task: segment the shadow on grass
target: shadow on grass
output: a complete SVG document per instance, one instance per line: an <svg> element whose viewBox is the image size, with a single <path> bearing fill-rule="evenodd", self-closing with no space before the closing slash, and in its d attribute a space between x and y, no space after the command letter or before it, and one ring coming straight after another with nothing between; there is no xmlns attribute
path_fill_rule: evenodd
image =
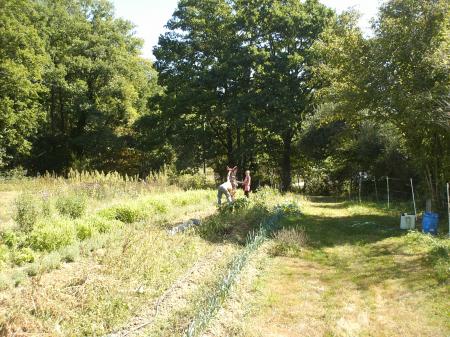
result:
<svg viewBox="0 0 450 337"><path fill-rule="evenodd" d="M391 237L400 236L406 234L406 231L401 231L398 227L397 219L391 216L370 215L359 215L339 217L331 217L312 215L304 215L298 219L286 221L285 226L300 226L304 227L310 239L310 247L317 248L328 247L347 244L354 245L358 245L371 243Z"/></svg>
<svg viewBox="0 0 450 337"><path fill-rule="evenodd" d="M340 217L335 217L307 214L297 218L283 221L286 227L303 227L309 239L307 249L299 256L323 265L334 268L335 272L324 275L324 280L336 284L349 281L361 290L367 290L373 285L384 283L389 280L401 282L405 286L415 291L438 287L439 283L433 276L433 266L428 257L424 252L415 251L413 243L400 238L408 232L399 229L399 218L391 213L386 215L374 214L358 214ZM351 205L346 202L341 204L320 205L310 206L325 208L345 208ZM390 238L399 238L392 240L385 240Z"/></svg>

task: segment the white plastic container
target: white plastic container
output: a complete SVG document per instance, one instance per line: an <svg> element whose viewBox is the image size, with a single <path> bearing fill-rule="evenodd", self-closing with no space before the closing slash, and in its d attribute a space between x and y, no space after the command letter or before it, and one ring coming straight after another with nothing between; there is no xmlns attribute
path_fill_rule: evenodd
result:
<svg viewBox="0 0 450 337"><path fill-rule="evenodd" d="M406 214L401 215L400 228L401 229L414 229L416 220L415 215L409 215L405 213Z"/></svg>

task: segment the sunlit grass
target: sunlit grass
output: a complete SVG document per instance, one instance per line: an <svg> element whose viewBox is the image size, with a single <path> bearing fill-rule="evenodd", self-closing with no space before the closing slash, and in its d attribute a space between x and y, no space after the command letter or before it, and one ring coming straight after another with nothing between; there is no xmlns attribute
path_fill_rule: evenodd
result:
<svg viewBox="0 0 450 337"><path fill-rule="evenodd" d="M450 289L448 273L450 266L448 255L450 240L442 238L433 237L417 232L406 232L399 229L398 211L388 210L375 204L358 204L346 202L311 202L306 199L297 198L302 205L303 215L285 222L285 228L304 230L308 238L307 243L296 249L281 250L278 246L276 257L271 258L269 269L245 289L237 289L241 293L252 291L254 295L239 304L228 303L229 308L249 307L244 317L237 317L235 312L222 313L223 317L212 323L224 328L213 336L229 336L232 331L234 336L264 336L271 335L290 336L294 330L296 335L313 336L448 336L450 329L448 299L450 295ZM274 247L285 242L289 246L292 240L273 240Z"/></svg>

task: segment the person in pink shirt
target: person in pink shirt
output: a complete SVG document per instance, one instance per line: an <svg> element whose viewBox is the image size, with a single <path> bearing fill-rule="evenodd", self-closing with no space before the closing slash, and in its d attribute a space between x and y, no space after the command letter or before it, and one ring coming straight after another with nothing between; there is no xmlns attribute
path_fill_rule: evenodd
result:
<svg viewBox="0 0 450 337"><path fill-rule="evenodd" d="M250 172L251 171L247 170L245 172L245 177L242 183L243 185L244 193L247 198L249 198L249 194L251 189L251 179Z"/></svg>

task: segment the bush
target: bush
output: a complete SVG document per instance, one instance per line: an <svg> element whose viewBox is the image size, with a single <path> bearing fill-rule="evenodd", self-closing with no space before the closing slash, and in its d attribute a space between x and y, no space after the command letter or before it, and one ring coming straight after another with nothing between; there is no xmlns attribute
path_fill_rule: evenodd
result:
<svg viewBox="0 0 450 337"><path fill-rule="evenodd" d="M76 196L67 196L59 197L56 203L56 207L61 215L69 216L74 219L79 218L85 213L86 207L86 199L83 197L75 195Z"/></svg>
<svg viewBox="0 0 450 337"><path fill-rule="evenodd" d="M234 202L222 204L219 208L220 213L233 213L240 210L248 208L249 204L249 200L246 198L239 198L234 201Z"/></svg>
<svg viewBox="0 0 450 337"><path fill-rule="evenodd" d="M19 225L19 229L24 232L31 232L37 220L39 214L36 199L30 194L25 193L21 195L16 199L15 204L15 214L14 219L17 223Z"/></svg>
<svg viewBox="0 0 450 337"><path fill-rule="evenodd" d="M202 226L199 227L200 235L205 238L212 239L223 236L232 231L232 225L228 222L222 217L213 217L202 223Z"/></svg>
<svg viewBox="0 0 450 337"><path fill-rule="evenodd" d="M282 212L283 216L288 217L297 217L301 215L302 213L298 204L294 202L290 202L292 203L288 203L280 205L277 206L276 210L278 210Z"/></svg>
<svg viewBox="0 0 450 337"><path fill-rule="evenodd" d="M6 246L7 246L12 249L13 248L14 248L18 245L19 239L18 235L13 231L10 230L3 232L1 235L2 240Z"/></svg>
<svg viewBox="0 0 450 337"><path fill-rule="evenodd" d="M75 224L76 229L77 237L80 240L84 240L91 237L95 234L96 230L94 226L92 224L85 220L78 220Z"/></svg>
<svg viewBox="0 0 450 337"><path fill-rule="evenodd" d="M32 248L36 250L45 251L53 251L57 249L68 245L74 242L76 237L76 232L74 226L68 221L62 219L53 220L53 221L37 224L35 229L30 233L29 241Z"/></svg>
<svg viewBox="0 0 450 337"><path fill-rule="evenodd" d="M13 252L13 263L20 266L21 265L25 263L29 263L34 262L35 256L34 258L34 253L30 248L26 247L19 250Z"/></svg>
<svg viewBox="0 0 450 337"><path fill-rule="evenodd" d="M142 209L134 206L121 205L123 206L117 206L110 208L105 209L99 212L99 215L107 219L112 220L118 220L124 223L128 224L142 220L145 218L145 214Z"/></svg>
<svg viewBox="0 0 450 337"><path fill-rule="evenodd" d="M118 228L122 226L124 224L120 221L114 219L115 215L114 215L112 220L107 219L97 216L93 216L88 218L87 221L94 227L96 231L100 233L104 233L108 232L113 228Z"/></svg>
<svg viewBox="0 0 450 337"><path fill-rule="evenodd" d="M152 206L156 213L163 214L167 213L168 209L168 207L163 202L156 200L150 202Z"/></svg>
<svg viewBox="0 0 450 337"><path fill-rule="evenodd" d="M289 229L284 228L274 234L274 243L270 250L270 254L274 256L286 256L290 257L298 255L301 251L303 247L307 244L308 240L305 230L303 228L297 229L293 228Z"/></svg>

